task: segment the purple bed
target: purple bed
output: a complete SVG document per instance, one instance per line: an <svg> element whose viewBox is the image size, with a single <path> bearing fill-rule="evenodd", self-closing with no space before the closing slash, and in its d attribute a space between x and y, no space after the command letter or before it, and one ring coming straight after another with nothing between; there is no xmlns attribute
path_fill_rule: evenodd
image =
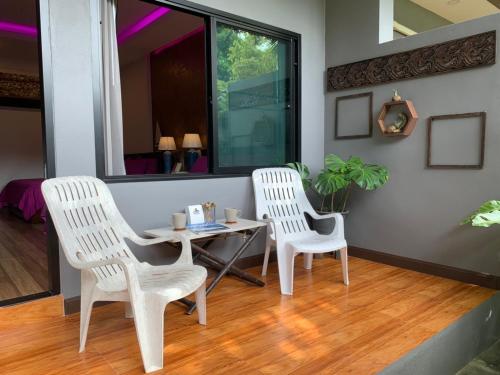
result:
<svg viewBox="0 0 500 375"><path fill-rule="evenodd" d="M41 190L41 185L44 179L21 179L19 180L12 180L6 185L0 194L0 207L8 207L18 209L22 214L24 220L29 221L38 213L40 217L45 223L46 215L46 205Z"/></svg>

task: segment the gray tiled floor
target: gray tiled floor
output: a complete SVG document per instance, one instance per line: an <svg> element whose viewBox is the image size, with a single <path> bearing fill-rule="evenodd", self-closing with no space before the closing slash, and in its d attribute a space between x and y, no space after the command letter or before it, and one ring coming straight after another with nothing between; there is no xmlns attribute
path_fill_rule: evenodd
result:
<svg viewBox="0 0 500 375"><path fill-rule="evenodd" d="M475 358L455 375L500 375L500 340L483 352Z"/></svg>

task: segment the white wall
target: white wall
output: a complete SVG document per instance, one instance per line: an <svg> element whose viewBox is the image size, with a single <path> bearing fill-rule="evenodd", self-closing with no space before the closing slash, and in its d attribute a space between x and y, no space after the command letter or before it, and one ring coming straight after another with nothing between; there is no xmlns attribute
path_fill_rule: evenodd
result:
<svg viewBox="0 0 500 375"><path fill-rule="evenodd" d="M500 228L492 228L488 230L458 226L461 220L484 201L499 198L500 169L498 165L500 154L498 143L500 136L500 66L498 62L492 66L429 77L326 94L325 106L325 153L337 153L344 157L357 154L367 161L386 165L391 173L390 182L379 190L372 192L360 192L352 197L351 212L346 222L348 242L352 245L394 254L496 275L500 274ZM496 29L499 36L500 15L495 15L455 25L448 26L382 44L377 43L379 2L372 0L338 0L326 2L326 67L333 66L412 49ZM429 116L435 115L474 112L487 111L485 166L483 170L426 170L426 122ZM373 138L354 140L333 140L334 105L336 97L370 91L374 93L374 118L384 102L390 100L393 88L398 88L402 96L413 101L420 118L412 135L406 139L382 138L375 122ZM450 143L442 148L455 148L450 136Z"/></svg>
<svg viewBox="0 0 500 375"><path fill-rule="evenodd" d="M54 92L48 94L53 95L54 101L56 157L56 170L58 175L95 174L95 152L92 95L91 55L90 30L98 26L97 21L90 19L90 0L42 0L41 17L48 17L50 24L50 34L45 36L50 42L52 50ZM303 161L309 164L314 171L322 167L324 119L324 24L324 0L255 0L251 2L243 0L224 1L220 0L204 0L199 3L284 28L302 34L302 149ZM189 203L211 200L216 201L219 208L218 215L222 216L222 208L229 206L241 208L245 217L254 216L253 194L249 177L235 178L112 184L110 187L120 209L135 230L139 233L147 228L164 226L169 223L171 213L182 209ZM79 272L72 269L63 258L61 264L61 282L63 295L68 298L79 294ZM137 250L136 254L142 259L148 259L154 262L161 260L165 252L165 248ZM249 254L263 251L262 237L258 245Z"/></svg>
<svg viewBox="0 0 500 375"><path fill-rule="evenodd" d="M8 182L15 179L32 178L40 178L44 177L44 169L43 146L41 114L39 110L19 109L0 107L0 192Z"/></svg>
<svg viewBox="0 0 500 375"><path fill-rule="evenodd" d="M44 77L52 77L52 91L44 92L45 96L50 98L53 103L54 133L55 163L57 176L78 175L95 175L95 150L91 63L92 56L90 20L90 0L40 0L40 16L43 24L47 19L50 24L49 29L42 29L42 48L49 48L51 63L51 72L44 71ZM71 268L61 251L60 258L60 272L62 293L69 297L79 294L79 272Z"/></svg>

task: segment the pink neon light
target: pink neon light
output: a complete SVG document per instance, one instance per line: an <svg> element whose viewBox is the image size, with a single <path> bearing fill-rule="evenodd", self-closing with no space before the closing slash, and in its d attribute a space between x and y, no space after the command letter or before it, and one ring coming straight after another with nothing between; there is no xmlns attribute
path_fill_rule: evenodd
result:
<svg viewBox="0 0 500 375"><path fill-rule="evenodd" d="M38 33L37 28L33 26L26 25L8 22L0 21L0 31L2 31L19 34L28 36L32 37L36 37Z"/></svg>
<svg viewBox="0 0 500 375"><path fill-rule="evenodd" d="M118 35L117 38L118 43L121 44L132 36L160 18L171 11L171 9L163 7L159 7L134 24L131 25L122 30Z"/></svg>
<svg viewBox="0 0 500 375"><path fill-rule="evenodd" d="M154 53L155 55L160 53L166 49L170 48L178 44L194 35L204 31L205 29L205 25L203 25L185 34L174 40L173 40L162 46L153 51L153 55Z"/></svg>

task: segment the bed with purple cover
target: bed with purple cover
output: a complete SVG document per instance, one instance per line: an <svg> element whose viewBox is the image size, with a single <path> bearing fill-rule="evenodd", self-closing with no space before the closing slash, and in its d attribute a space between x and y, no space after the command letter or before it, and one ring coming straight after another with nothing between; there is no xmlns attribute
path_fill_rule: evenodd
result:
<svg viewBox="0 0 500 375"><path fill-rule="evenodd" d="M30 221L38 214L41 220L45 222L46 218L46 206L41 189L41 185L44 179L40 178L35 179L25 179L13 180L8 183L0 193L0 207L7 207L19 210L26 221Z"/></svg>

